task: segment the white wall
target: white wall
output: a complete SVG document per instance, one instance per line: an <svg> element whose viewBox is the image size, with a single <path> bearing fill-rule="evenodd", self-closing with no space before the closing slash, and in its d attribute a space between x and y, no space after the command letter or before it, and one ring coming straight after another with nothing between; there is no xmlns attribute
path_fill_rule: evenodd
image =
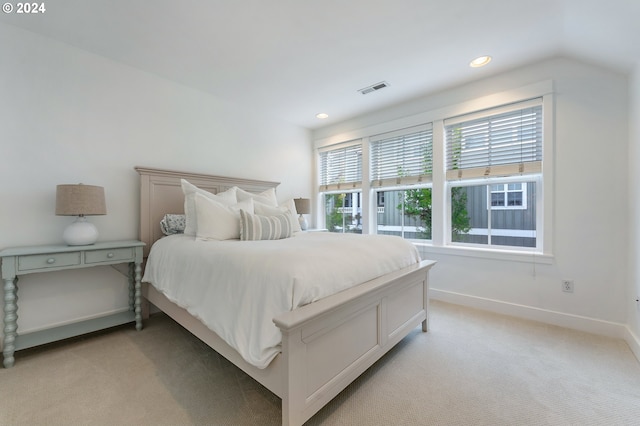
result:
<svg viewBox="0 0 640 426"><path fill-rule="evenodd" d="M314 140L337 140L355 130L506 91L553 79L555 90L555 181L547 188L555 192L553 211L553 263L540 265L532 257L524 261L514 261L460 256L425 250L423 255L439 262L432 271L432 296L451 301L563 325L609 334L621 334L626 322L627 298L628 196L628 83L625 75L564 58L556 58L419 99L313 132ZM575 279L575 291L571 294L561 292L561 279Z"/></svg>
<svg viewBox="0 0 640 426"><path fill-rule="evenodd" d="M628 293L628 324L631 335L628 340L633 339L636 345L630 345L640 360L640 303L635 301L640 295L640 185L637 184L640 180L640 62L632 74L630 80L630 99L629 130L630 134L629 163L630 172L629 177L630 186L629 191L630 206L629 229L630 240L629 259L629 276L630 274Z"/></svg>
<svg viewBox="0 0 640 426"><path fill-rule="evenodd" d="M311 175L312 153L309 131L266 117L264 113L250 110L103 58L4 24L0 24L0 160L0 249L16 246L61 243L62 230L74 218L54 216L56 184L80 182L105 187L108 215L89 218L99 228L101 241L137 238L139 218L139 179L134 169L136 165L283 182L277 190L280 199L311 195ZM125 276L111 267L25 276L19 280L19 331L27 331L125 308L128 300Z"/></svg>

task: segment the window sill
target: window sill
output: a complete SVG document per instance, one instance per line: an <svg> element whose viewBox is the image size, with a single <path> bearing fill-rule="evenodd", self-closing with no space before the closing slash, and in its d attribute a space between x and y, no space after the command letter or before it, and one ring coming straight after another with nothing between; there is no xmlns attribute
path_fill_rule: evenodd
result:
<svg viewBox="0 0 640 426"><path fill-rule="evenodd" d="M554 260L554 256L549 254L544 254L536 252L516 251L493 249L453 246L435 246L421 242L412 241L415 246L419 248L420 252L424 254L430 254L428 253L479 258L495 260L499 260L530 263L533 261L538 264L553 264Z"/></svg>

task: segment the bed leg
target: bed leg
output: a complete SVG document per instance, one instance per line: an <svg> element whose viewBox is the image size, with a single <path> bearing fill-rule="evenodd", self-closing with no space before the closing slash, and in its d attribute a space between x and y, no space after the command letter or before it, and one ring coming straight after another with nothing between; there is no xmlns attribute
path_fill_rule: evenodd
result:
<svg viewBox="0 0 640 426"><path fill-rule="evenodd" d="M427 332L428 330L428 321L426 318L422 323L422 330L423 332Z"/></svg>
<svg viewBox="0 0 640 426"><path fill-rule="evenodd" d="M285 372L283 380L284 386L282 397L282 426L302 426L307 419L304 413L307 390L305 386L306 375L305 372L305 363L306 347L302 340L301 332L300 328L293 330L282 330L282 359Z"/></svg>
<svg viewBox="0 0 640 426"><path fill-rule="evenodd" d="M150 315L150 303L146 296L147 296L148 288L149 283L141 283L142 296L141 299L141 309L142 319L144 320L148 320Z"/></svg>
<svg viewBox="0 0 640 426"><path fill-rule="evenodd" d="M142 299L141 306L142 314L142 318L143 320L147 320L149 319L150 311L150 304L148 300L144 299Z"/></svg>

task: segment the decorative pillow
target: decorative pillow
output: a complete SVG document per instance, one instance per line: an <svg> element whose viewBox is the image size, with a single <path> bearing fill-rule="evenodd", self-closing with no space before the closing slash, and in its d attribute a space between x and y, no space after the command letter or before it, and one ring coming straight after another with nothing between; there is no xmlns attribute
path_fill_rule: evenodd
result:
<svg viewBox="0 0 640 426"><path fill-rule="evenodd" d="M164 235L169 235L176 234L184 232L185 226L186 218L184 214L166 214L163 218L160 223L161 230Z"/></svg>
<svg viewBox="0 0 640 426"><path fill-rule="evenodd" d="M195 196L196 217L197 221L196 234L197 238L203 240L217 240L240 239L240 226L239 213L241 209L246 211L253 212L253 200L250 199L246 201L238 203L232 206L225 205L207 197L197 192Z"/></svg>
<svg viewBox="0 0 640 426"><path fill-rule="evenodd" d="M296 209L295 203L293 198L292 198L280 204L280 207L283 207L289 210L292 216L292 228L293 232L300 232L302 231L299 220L299 216Z"/></svg>
<svg viewBox="0 0 640 426"><path fill-rule="evenodd" d="M275 207L258 202L254 202L254 210L255 214L267 216L273 216L285 213L289 215L292 229L292 232L300 232L301 229L297 213L293 199L291 199Z"/></svg>
<svg viewBox="0 0 640 426"><path fill-rule="evenodd" d="M266 216L251 214L241 209L240 212L240 238L242 241L273 240L282 239L291 237L292 233L289 214L282 214L274 216Z"/></svg>
<svg viewBox="0 0 640 426"><path fill-rule="evenodd" d="M251 198L255 201L265 204L273 206L278 206L277 198L276 197L275 188L271 188L266 190L261 193L257 194L249 192L235 186L236 190L237 201L244 201Z"/></svg>
<svg viewBox="0 0 640 426"><path fill-rule="evenodd" d="M184 205L186 220L184 234L189 235L196 235L197 221L197 214L195 204L195 194L197 193L225 205L233 205L237 203L235 187L218 194L214 194L202 189L181 178L181 186L185 198Z"/></svg>

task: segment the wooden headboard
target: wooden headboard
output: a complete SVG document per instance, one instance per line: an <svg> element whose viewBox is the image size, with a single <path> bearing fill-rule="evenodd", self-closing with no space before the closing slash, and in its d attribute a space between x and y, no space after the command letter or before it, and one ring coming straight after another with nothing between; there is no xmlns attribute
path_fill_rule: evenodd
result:
<svg viewBox="0 0 640 426"><path fill-rule="evenodd" d="M185 179L194 185L215 194L236 186L250 192L259 193L270 188L276 188L280 182L275 182L245 179L159 169L140 167L134 167L140 176L140 224L139 239L146 244L144 254L145 258L153 243L163 236L160 226L160 222L165 214L184 214L184 196L182 192L180 179Z"/></svg>

